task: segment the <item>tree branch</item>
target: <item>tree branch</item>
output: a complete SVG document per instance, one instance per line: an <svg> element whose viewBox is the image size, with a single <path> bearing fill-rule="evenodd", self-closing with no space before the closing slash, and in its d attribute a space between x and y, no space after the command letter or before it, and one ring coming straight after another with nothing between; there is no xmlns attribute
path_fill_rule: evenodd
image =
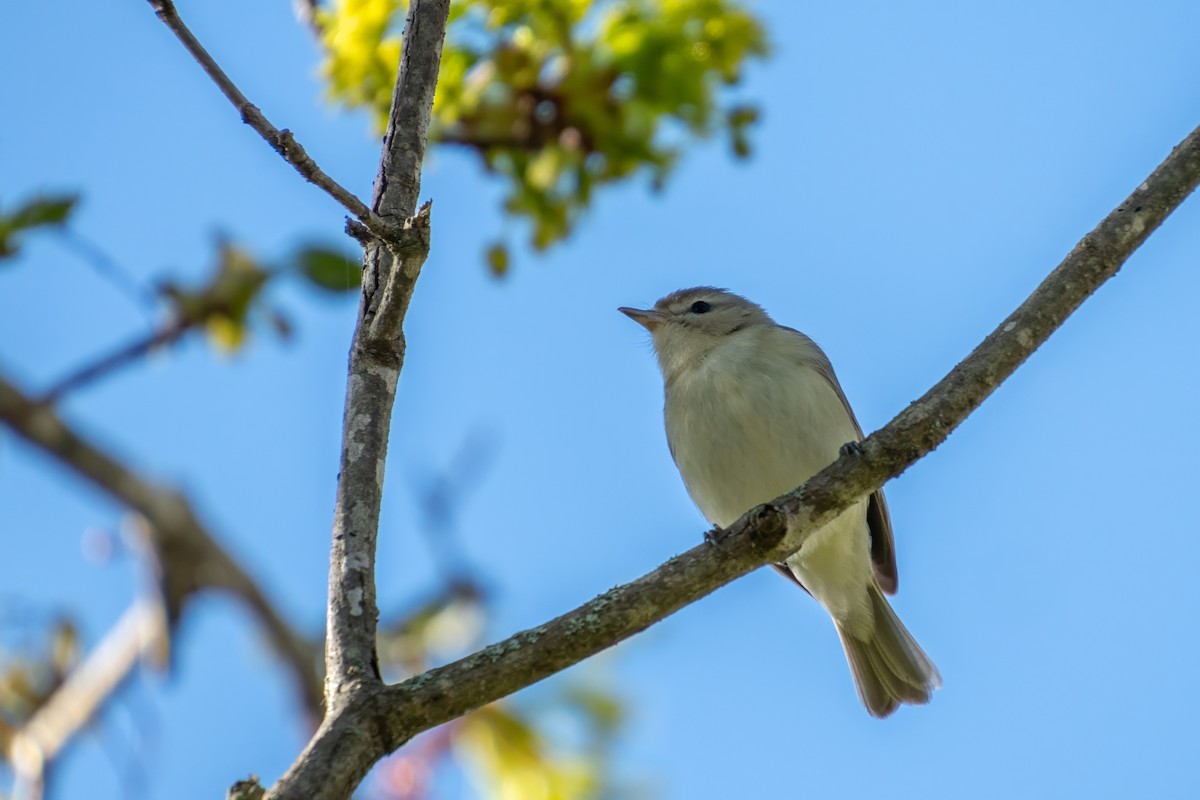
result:
<svg viewBox="0 0 1200 800"><path fill-rule="evenodd" d="M249 101L186 26L178 14L173 0L148 0L160 20L170 29L201 67L238 111L244 123L253 129L286 161L290 164L307 180L323 190L383 241L398 246L408 240L400 229L391 225L372 212L362 201L324 172L307 153L289 130L276 128L256 106Z"/></svg>
<svg viewBox="0 0 1200 800"><path fill-rule="evenodd" d="M357 772L358 764L350 763L348 773L339 767L336 759L314 761L308 753L327 747L332 740L327 732L336 729L339 742L347 735L364 737L356 750L381 750L372 744L376 731L347 731L342 721L362 718L362 702L381 687L376 648L377 618L375 575L376 544L391 415L406 348L402 326L415 285L428 254L430 205L417 209L423 160L450 5L449 0L412 0L406 20L402 52L373 200L373 209L387 220L403 220L402 227L412 232L410 248L383 247L371 242L365 243L363 286L357 325L351 345L330 567L326 645L326 718L304 752L270 792L271 797L348 796L366 772Z"/></svg>
<svg viewBox="0 0 1200 800"><path fill-rule="evenodd" d="M1086 236L1020 307L932 389L864 442L861 453L846 455L794 491L747 513L719 537L719 545L699 545L636 581L614 589L547 624L520 633L465 658L390 687L365 683L330 714L303 755L271 792L273 798L345 799L378 759L423 731L522 689L615 644L763 564L780 561L801 547L809 533L937 447L1104 282L1113 276L1136 249L1195 188L1200 180L1200 128L1192 132L1133 194Z"/></svg>
<svg viewBox="0 0 1200 800"><path fill-rule="evenodd" d="M291 628L254 580L217 542L197 518L186 497L170 489L152 484L64 424L50 407L33 402L0 374L0 420L29 443L37 447L115 499L140 513L148 523L148 535L162 573L160 579L169 622L175 623L190 595L207 588L226 590L246 604L262 626L271 647L290 668L309 714L315 719L321 715L322 699L313 645Z"/></svg>
<svg viewBox="0 0 1200 800"><path fill-rule="evenodd" d="M97 243L78 231L68 226L62 228L57 237L57 241L87 263L98 276L107 281L150 315L157 309L160 299L157 294L137 280Z"/></svg>
<svg viewBox="0 0 1200 800"><path fill-rule="evenodd" d="M409 8L400 67L375 190L374 209L387 219L401 219L414 244L406 249L384 247L368 242L364 248L364 281L357 325L351 346L331 558L326 645L326 702L331 714L343 694L359 684L379 682L376 648L377 607L374 574L376 541L389 430L396 385L404 357L405 344L401 326L417 278L427 256L429 244L429 205L416 209L426 139L449 8L449 0L415 0Z"/></svg>
<svg viewBox="0 0 1200 800"><path fill-rule="evenodd" d="M194 320L186 318L176 318L162 327L103 356L61 379L42 394L37 402L47 405L57 403L66 394L88 385L136 361L162 347L173 344L185 335L195 324Z"/></svg>

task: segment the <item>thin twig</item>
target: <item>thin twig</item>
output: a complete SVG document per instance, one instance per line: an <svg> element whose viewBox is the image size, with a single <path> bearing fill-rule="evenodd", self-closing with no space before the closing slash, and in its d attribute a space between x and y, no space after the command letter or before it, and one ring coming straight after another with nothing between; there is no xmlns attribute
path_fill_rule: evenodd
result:
<svg viewBox="0 0 1200 800"><path fill-rule="evenodd" d="M933 450L1066 320L1102 284L1116 273L1132 253L1200 183L1200 131L1197 127L1132 195L1089 233L1027 299L935 387L862 443L862 453L845 455L796 490L750 511L723 533L717 546L704 544L674 558L642 578L612 590L569 613L454 662L390 687L364 683L333 709L303 754L269 793L269 798L345 799L377 760L418 734L535 683L621 641L757 567L782 560L799 549L811 532Z"/></svg>
<svg viewBox="0 0 1200 800"><path fill-rule="evenodd" d="M153 312L158 306L160 299L150 288L138 282L111 256L99 245L86 236L69 227L64 227L58 240L92 266L93 270L127 295L148 313Z"/></svg>
<svg viewBox="0 0 1200 800"><path fill-rule="evenodd" d="M173 0L148 0L158 17L172 32L238 111L243 121L253 129L309 182L321 188L384 242L399 244L406 240L398 228L381 219L353 194L320 169L288 129L279 129L268 120L258 107L249 101L186 26L178 14Z"/></svg>
<svg viewBox="0 0 1200 800"><path fill-rule="evenodd" d="M130 343L109 354L101 357L62 379L44 392L37 402L45 404L54 404L68 393L79 389L147 355L157 349L176 342L192 328L194 323L184 319L177 319L164 327Z"/></svg>

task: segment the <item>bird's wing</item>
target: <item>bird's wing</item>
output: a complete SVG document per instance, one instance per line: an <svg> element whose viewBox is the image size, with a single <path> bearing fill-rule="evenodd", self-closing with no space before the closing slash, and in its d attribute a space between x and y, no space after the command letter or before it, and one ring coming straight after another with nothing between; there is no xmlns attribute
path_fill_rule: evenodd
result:
<svg viewBox="0 0 1200 800"><path fill-rule="evenodd" d="M811 596L811 592L804 585L786 563L775 563L770 565L780 574L784 577L790 580Z"/></svg>
<svg viewBox="0 0 1200 800"><path fill-rule="evenodd" d="M870 534L870 553L875 575L881 589L888 594L894 594L898 587L898 576L892 527L889 513L882 487L870 495L867 517ZM831 363L819 346L808 336L792 328L785 328L801 339L804 345L801 349L802 357L807 365L824 377L841 401L861 440L863 432L837 378Z"/></svg>

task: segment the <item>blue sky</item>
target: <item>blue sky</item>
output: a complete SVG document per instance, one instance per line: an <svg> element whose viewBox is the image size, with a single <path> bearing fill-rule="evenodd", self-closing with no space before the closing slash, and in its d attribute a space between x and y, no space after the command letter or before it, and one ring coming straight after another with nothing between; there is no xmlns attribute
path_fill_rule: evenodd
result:
<svg viewBox="0 0 1200 800"><path fill-rule="evenodd" d="M717 141L691 153L661 196L638 184L602 194L572 240L541 257L518 251L512 276L498 283L483 270L481 251L503 231L497 188L461 153L435 152L422 193L435 199L434 246L407 319L409 351L393 424L379 558L380 606L393 609L436 583L436 568L422 539L413 477L448 464L466 438L486 430L496 457L457 520L463 549L497 590L490 638L540 623L696 543L706 526L685 495L660 431L661 385L643 332L616 311L689 284L723 284L765 304L778 321L806 330L828 351L865 428L877 429L952 367L1200 121L1200 4L1162 0L1137 7L1110 2L912 3L758 3L776 49L741 90L766 110L752 161L736 165ZM943 446L888 487L901 564L897 610L939 666L946 684L931 705L876 722L861 710L832 627L808 597L766 570L733 584L621 647L606 665L633 713L620 752L620 768L670 798L813 796L1031 797L1176 795L1193 785L1197 584L1195 477L1200 208L1194 198ZM270 260L302 241L340 239L342 210L303 181L245 126L148 8L136 4L13 4L0 31L0 192L4 204L45 187L83 191L77 227L141 281L203 275L220 231ZM298 329L291 344L263 335L231 360L196 341L71 398L68 418L156 479L178 483L299 626L321 629L346 358L355 305L284 285L273 296ZM125 797L121 768L137 729L152 741L143 777L149 797L210 798L251 770L271 781L288 765L305 738L289 691L242 611L224 598L203 598L185 623L171 680L150 679L74 749L55 775L60 796ZM0 598L78 612L91 642L116 620L135 592L131 565L95 566L80 551L85 529L115 527L121 510L7 435L0 435ZM362 116L339 114L322 103L315 46L283 2L181 3L194 32L275 124L292 129L326 171L367 198L379 155ZM43 236L0 275L0 367L34 389L145 329L145 314L61 245Z"/></svg>

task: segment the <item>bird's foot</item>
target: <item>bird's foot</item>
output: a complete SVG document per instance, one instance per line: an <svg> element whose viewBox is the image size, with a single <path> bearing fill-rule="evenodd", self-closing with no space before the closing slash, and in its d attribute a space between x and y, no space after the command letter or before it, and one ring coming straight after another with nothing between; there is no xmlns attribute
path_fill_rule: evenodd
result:
<svg viewBox="0 0 1200 800"><path fill-rule="evenodd" d="M840 449L839 452L841 456L851 455L857 457L862 456L865 452L865 450L860 442L856 441L846 442Z"/></svg>
<svg viewBox="0 0 1200 800"><path fill-rule="evenodd" d="M704 539L705 543L711 546L719 547L723 544L728 532L717 526L715 526L705 532Z"/></svg>

